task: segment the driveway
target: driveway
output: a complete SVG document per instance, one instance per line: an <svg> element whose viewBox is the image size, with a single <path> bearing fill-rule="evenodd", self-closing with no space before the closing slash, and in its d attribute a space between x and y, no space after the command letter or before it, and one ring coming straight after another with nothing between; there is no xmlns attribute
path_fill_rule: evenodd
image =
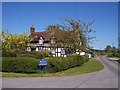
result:
<svg viewBox="0 0 120 90"><path fill-rule="evenodd" d="M94 73L82 75L73 76L65 77L45 77L29 78L3 78L2 81L2 88L118 88L118 63L115 62L110 60L106 57L102 56L104 57L99 57L96 59L102 61L102 62L104 65L104 69L100 71Z"/></svg>

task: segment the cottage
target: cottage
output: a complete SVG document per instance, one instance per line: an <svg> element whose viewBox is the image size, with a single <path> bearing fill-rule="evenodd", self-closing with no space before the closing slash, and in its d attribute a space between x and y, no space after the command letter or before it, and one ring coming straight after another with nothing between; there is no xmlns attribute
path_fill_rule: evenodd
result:
<svg viewBox="0 0 120 90"><path fill-rule="evenodd" d="M61 57L66 57L66 53L63 47L56 47L55 44L55 40L53 36L53 34L54 34L56 29L54 25L52 27L51 31L37 32L35 32L35 28L33 24L31 28L30 26L30 36L28 37L35 37L35 38L32 42L27 44L27 51L37 51L48 50L52 52L53 56L54 57L58 57L63 56Z"/></svg>
<svg viewBox="0 0 120 90"><path fill-rule="evenodd" d="M56 33L54 33L59 31L57 30L55 25L52 25L51 30L46 31L42 32L35 32L35 28L33 24L30 28L30 36L28 37L34 37L35 38L32 42L27 44L27 51L37 51L48 50L52 52L53 57L66 57L66 53L65 49L69 48L68 47L64 47L62 46L56 45L56 42L54 36ZM74 32L75 31L71 31L70 34L73 34ZM78 43L81 45L82 45L82 42ZM63 32L68 33L67 31L63 31ZM75 33L78 33L78 37L79 37L79 34L78 32ZM79 31L78 29L77 31ZM80 38L77 38L79 39L80 39Z"/></svg>

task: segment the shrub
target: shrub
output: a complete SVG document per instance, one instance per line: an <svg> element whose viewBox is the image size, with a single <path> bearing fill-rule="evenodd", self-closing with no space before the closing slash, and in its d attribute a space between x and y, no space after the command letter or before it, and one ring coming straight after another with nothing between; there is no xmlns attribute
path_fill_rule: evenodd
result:
<svg viewBox="0 0 120 90"><path fill-rule="evenodd" d="M12 52L4 50L2 50L2 57L16 57L16 52Z"/></svg>
<svg viewBox="0 0 120 90"><path fill-rule="evenodd" d="M84 55L80 56L81 58L84 62L84 63L88 61L89 60L88 56L89 57L88 55Z"/></svg>
<svg viewBox="0 0 120 90"><path fill-rule="evenodd" d="M26 54L20 54L16 56L19 57L29 57L34 58L35 57L34 54L30 54L28 53Z"/></svg>
<svg viewBox="0 0 120 90"><path fill-rule="evenodd" d="M50 53L50 52L46 50L47 51L42 50L44 51L32 52L27 52L21 53L18 55L16 56L19 57L30 57L38 59L43 59L41 58L48 57Z"/></svg>
<svg viewBox="0 0 120 90"><path fill-rule="evenodd" d="M8 72L23 73L35 73L37 69L38 61L36 59L30 58L24 58L20 57L22 58L18 57L20 58L16 57L3 57L2 60L3 58L2 63L2 71L4 72Z"/></svg>
<svg viewBox="0 0 120 90"><path fill-rule="evenodd" d="M84 63L88 61L88 55L81 56L77 54L73 54L75 55L70 55L67 57L61 57L49 58L48 61L47 71L50 72L56 72L66 70L70 68L71 68L82 65Z"/></svg>
<svg viewBox="0 0 120 90"><path fill-rule="evenodd" d="M83 62L83 63L88 61L89 60L88 56L89 57L87 54L83 55L75 54L70 54L72 55L68 55L67 57L71 57L75 60L82 60Z"/></svg>
<svg viewBox="0 0 120 90"><path fill-rule="evenodd" d="M40 51L35 53L35 58L37 59L41 59L45 57L48 57L50 52L48 51Z"/></svg>
<svg viewBox="0 0 120 90"><path fill-rule="evenodd" d="M23 73L37 73L38 71L38 60L33 58L21 57L3 57L2 64L2 71L4 72L8 72ZM74 67L79 66L86 62L88 60L88 56L87 55L83 56L77 55L71 55L68 57L51 57L47 59L48 63L47 67L47 71L51 73L56 72L57 72L69 69Z"/></svg>
<svg viewBox="0 0 120 90"><path fill-rule="evenodd" d="M116 57L120 58L120 51L114 51L106 54L108 55L106 56L111 57Z"/></svg>

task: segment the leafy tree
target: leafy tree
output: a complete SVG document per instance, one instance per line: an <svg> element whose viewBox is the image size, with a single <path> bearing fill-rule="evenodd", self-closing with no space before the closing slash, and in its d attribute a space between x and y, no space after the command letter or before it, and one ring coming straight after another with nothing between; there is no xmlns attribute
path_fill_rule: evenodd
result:
<svg viewBox="0 0 120 90"><path fill-rule="evenodd" d="M112 48L110 45L107 45L105 49L105 52L110 52Z"/></svg>
<svg viewBox="0 0 120 90"><path fill-rule="evenodd" d="M11 53L15 52L13 53L18 53L20 51L24 50L25 51L27 44L28 43L29 43L34 39L29 37L28 38L28 33L14 34L5 33L4 31L1 32L2 38L1 42L2 40L2 50L7 52Z"/></svg>
<svg viewBox="0 0 120 90"><path fill-rule="evenodd" d="M120 53L118 48L117 50L117 48L113 46L113 47L109 45L107 45L105 49L106 54L110 57L120 57Z"/></svg>

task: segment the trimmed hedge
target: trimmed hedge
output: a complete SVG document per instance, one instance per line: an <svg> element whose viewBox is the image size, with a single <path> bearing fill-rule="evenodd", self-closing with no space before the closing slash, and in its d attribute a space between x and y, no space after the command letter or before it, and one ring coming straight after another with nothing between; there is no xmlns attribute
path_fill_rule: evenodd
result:
<svg viewBox="0 0 120 90"><path fill-rule="evenodd" d="M24 58L20 57L3 57L2 60L3 58L2 63L2 71L4 72L8 72L23 73L36 73L37 68L37 64L39 62L35 59L31 58L27 58L23 57Z"/></svg>
<svg viewBox="0 0 120 90"><path fill-rule="evenodd" d="M16 57L30 57L34 58L39 59L50 56L50 52L46 50L41 50L43 51L33 52L29 52L21 53Z"/></svg>
<svg viewBox="0 0 120 90"><path fill-rule="evenodd" d="M28 54L20 54L16 56L18 57L29 57L33 58L36 57L32 54L26 53Z"/></svg>
<svg viewBox="0 0 120 90"><path fill-rule="evenodd" d="M73 55L70 55L66 57L59 57L49 58L48 61L47 71L50 72L57 72L69 69L70 68L77 67L75 66L80 66L84 63L88 61L88 55L81 56L77 54Z"/></svg>
<svg viewBox="0 0 120 90"><path fill-rule="evenodd" d="M2 64L2 71L4 72L8 72L23 73L37 73L38 71L38 60L33 58L19 57L3 57ZM47 58L48 63L47 68L47 72L54 73L52 72L57 72L69 69L70 68L71 68L82 65L84 63L87 61L88 61L88 56L86 55L82 56L78 55L70 55L67 57L52 57L48 59Z"/></svg>
<svg viewBox="0 0 120 90"><path fill-rule="evenodd" d="M44 49L43 51L39 51L34 53L36 59L41 59L45 57L48 57L50 52L46 50L46 52Z"/></svg>

